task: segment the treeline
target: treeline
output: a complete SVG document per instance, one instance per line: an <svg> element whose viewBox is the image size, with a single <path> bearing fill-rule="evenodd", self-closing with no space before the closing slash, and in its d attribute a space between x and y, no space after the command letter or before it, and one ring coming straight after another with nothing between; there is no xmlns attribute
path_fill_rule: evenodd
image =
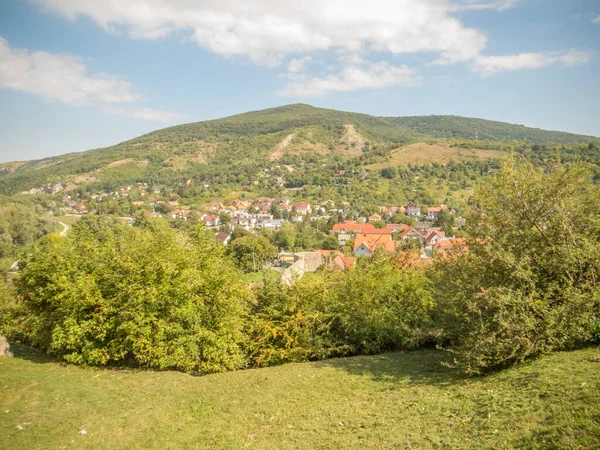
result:
<svg viewBox="0 0 600 450"><path fill-rule="evenodd" d="M359 259L349 272L329 272L285 287L275 273L268 273L260 287L249 287L234 264L249 266L248 254L216 243L212 232L198 228L176 230L161 220L140 222L137 227L128 227L106 217L83 217L64 239L53 234L37 243L23 255L19 276L3 290L4 299L0 312L0 333L35 346L69 362L93 365L126 365L206 373L347 355L364 354L434 345L449 351L446 364L472 374L500 369L549 352L600 342L600 193L593 179L593 171L583 163L551 164L542 169L513 159L506 161L496 175L477 189L468 218L470 238L431 265L415 266L416 255L401 252L394 255L377 254L369 259Z"/></svg>
<svg viewBox="0 0 600 450"><path fill-rule="evenodd" d="M33 198L23 199L19 201L12 199L0 198L0 278L5 277L15 261L19 251L43 236L54 231L57 222L49 209L49 205L42 205Z"/></svg>

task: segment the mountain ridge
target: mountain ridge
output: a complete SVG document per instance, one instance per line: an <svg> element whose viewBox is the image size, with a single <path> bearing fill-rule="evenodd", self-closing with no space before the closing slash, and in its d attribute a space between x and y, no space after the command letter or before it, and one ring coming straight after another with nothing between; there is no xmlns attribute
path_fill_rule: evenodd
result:
<svg viewBox="0 0 600 450"><path fill-rule="evenodd" d="M479 138L478 146L485 146L485 141L502 141L499 145L503 147L518 146L551 142L561 144L581 144L600 140L596 137L556 131L549 131L501 122L457 116L423 116L381 117L365 114L320 108L305 104L293 104L233 115L223 118L178 125L154 131L112 146L36 160L0 164L0 194L10 195L39 187L52 182L83 184L94 182L105 182L105 190L118 184L152 180L157 184L174 183L183 178L214 180L221 174L229 173L229 184L241 179L246 180L259 169L278 161L282 164L290 164L303 158L329 159L329 162L353 159L364 165L378 162L387 157L392 150L414 143L448 140L474 140L476 131Z"/></svg>

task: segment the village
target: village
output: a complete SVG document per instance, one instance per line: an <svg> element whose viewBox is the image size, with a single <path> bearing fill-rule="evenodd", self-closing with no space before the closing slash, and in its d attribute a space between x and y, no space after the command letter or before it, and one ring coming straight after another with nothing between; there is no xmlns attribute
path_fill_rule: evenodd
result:
<svg viewBox="0 0 600 450"><path fill-rule="evenodd" d="M464 240L455 237L454 231L460 229L465 222L456 210L448 208L445 204L425 207L411 203L401 206L378 206L378 212L367 216L360 216L348 201L336 202L329 199L313 204L288 197L271 198L267 197L236 199L227 204L217 201L196 209L186 204L177 194L157 188L150 188L144 182L133 186L126 186L114 192L93 193L88 196L63 195L63 213L82 214L117 214L123 223L133 224L137 213L144 212L148 217L165 218L174 221L201 221L207 229L214 230L216 239L225 245L229 244L235 230L244 230L250 233L278 232L287 224L308 223L337 240L337 248L320 249L316 248L287 251L277 248L277 259L256 264L256 271L265 263L265 267L285 272L284 278L316 270L326 264L334 270L347 270L353 265L355 257L369 257L377 251L389 253L410 251L419 258L414 258L413 264L420 264L436 256L443 255L453 249L465 249ZM439 218L443 215L450 218L452 226L441 226ZM393 219L401 218L400 223L391 223Z"/></svg>

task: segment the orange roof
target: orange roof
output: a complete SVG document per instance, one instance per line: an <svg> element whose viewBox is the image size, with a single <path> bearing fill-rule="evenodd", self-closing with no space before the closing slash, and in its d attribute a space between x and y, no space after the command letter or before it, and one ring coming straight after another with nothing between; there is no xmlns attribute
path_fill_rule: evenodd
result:
<svg viewBox="0 0 600 450"><path fill-rule="evenodd" d="M392 233L392 229L386 228L377 228L371 224L335 224L332 229L333 232L336 233L344 229L347 232L365 233L376 234L388 234L388 235Z"/></svg>
<svg viewBox="0 0 600 450"><path fill-rule="evenodd" d="M355 252L357 248L363 244L371 251L374 251L378 248L383 247L386 251L390 252L394 252L395 248L394 241L392 240L390 235L376 234L372 234L358 234L355 239L353 249Z"/></svg>
<svg viewBox="0 0 600 450"><path fill-rule="evenodd" d="M354 257L350 257L340 254L338 254L333 260L331 264L342 270L350 270L352 269L354 265L355 259Z"/></svg>

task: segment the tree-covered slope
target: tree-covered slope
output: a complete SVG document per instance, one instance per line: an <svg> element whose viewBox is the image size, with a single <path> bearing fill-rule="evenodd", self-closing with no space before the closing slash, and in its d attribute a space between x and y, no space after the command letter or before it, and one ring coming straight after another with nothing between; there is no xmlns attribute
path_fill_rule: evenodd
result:
<svg viewBox="0 0 600 450"><path fill-rule="evenodd" d="M160 185L168 185L192 178L211 185L224 184L242 186L257 178L259 172L272 166L274 160L284 164L293 164L292 160L309 159L315 168L334 162L347 168L348 164L340 162L353 159L352 165L365 165L380 162L391 150L406 144L449 138L473 139L476 130L480 140L544 142L567 143L589 142L598 138L551 131L546 131L498 122L450 116L404 117L388 118L320 108L302 104L295 104L240 114L220 119L186 124L162 129L110 147L63 155L35 161L0 164L0 194L9 195L41 187L49 183L71 183L79 186L95 183L95 187L108 190L133 182L147 182Z"/></svg>
<svg viewBox="0 0 600 450"><path fill-rule="evenodd" d="M420 116L388 117L387 120L410 129L415 132L425 134L437 138L474 139L476 131L480 140L508 141L513 140L521 141L526 140L533 143L543 143L547 142L560 143L582 143L600 140L600 138L558 131L551 131L528 127L520 125L488 120L448 115L434 115L430 116Z"/></svg>

